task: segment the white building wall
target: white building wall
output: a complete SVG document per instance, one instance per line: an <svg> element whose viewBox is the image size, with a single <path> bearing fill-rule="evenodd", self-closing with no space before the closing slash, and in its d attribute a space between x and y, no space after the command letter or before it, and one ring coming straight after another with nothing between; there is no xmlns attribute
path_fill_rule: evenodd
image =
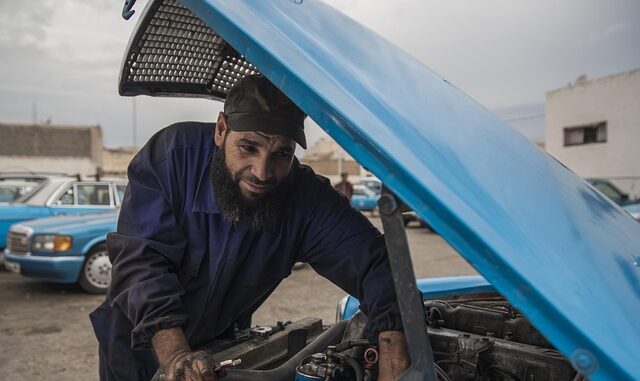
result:
<svg viewBox="0 0 640 381"><path fill-rule="evenodd" d="M640 69L591 81L582 80L563 88L547 93L546 100L545 144L547 152L582 177L591 177L614 178L614 182L626 191L636 195L640 194ZM602 121L607 121L607 141L603 143L592 143L564 147L564 128L596 123Z"/></svg>
<svg viewBox="0 0 640 381"><path fill-rule="evenodd" d="M54 172L68 174L72 175L79 174L86 176L96 174L96 168L101 164L88 158L77 158L49 157L43 156L39 157L31 156L0 156L0 172Z"/></svg>

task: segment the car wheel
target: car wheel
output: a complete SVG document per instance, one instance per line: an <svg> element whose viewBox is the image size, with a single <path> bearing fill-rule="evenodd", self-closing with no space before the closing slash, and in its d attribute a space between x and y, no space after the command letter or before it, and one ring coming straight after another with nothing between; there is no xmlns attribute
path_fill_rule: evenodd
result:
<svg viewBox="0 0 640 381"><path fill-rule="evenodd" d="M96 294L105 293L109 286L111 281L111 265L105 243L96 246L87 254L79 279L79 284L86 292Z"/></svg>

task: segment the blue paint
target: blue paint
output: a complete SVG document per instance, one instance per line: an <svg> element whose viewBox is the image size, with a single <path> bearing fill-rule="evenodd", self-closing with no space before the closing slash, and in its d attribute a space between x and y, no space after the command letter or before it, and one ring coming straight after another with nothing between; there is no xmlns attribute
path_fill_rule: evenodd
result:
<svg viewBox="0 0 640 381"><path fill-rule="evenodd" d="M30 255L14 254L8 249L4 250L5 261L20 264L22 275L33 279L58 283L77 283L86 256L96 244L105 242L106 234L116 230L118 212L109 212L105 213L61 216L43 218L24 222L19 225L32 231L31 242L36 235L46 234L68 235L72 237L72 245L70 249L64 252L58 252L31 250Z"/></svg>
<svg viewBox="0 0 640 381"><path fill-rule="evenodd" d="M263 1L186 0L182 1L288 95L358 161L382 180L522 312L568 358L578 349L585 349L598 360L599 367L589 378L595 381L640 379L637 345L640 341L640 299L637 294L640 275L629 270L640 249L640 225L609 200L534 145L493 114L412 57L321 1L308 0L299 5L287 0ZM596 311L606 311L608 321L605 328Z"/></svg>
<svg viewBox="0 0 640 381"><path fill-rule="evenodd" d="M128 20L132 17L135 12L133 9L134 3L135 5L136 0L125 0L123 7L122 13L122 17L126 20Z"/></svg>
<svg viewBox="0 0 640 381"><path fill-rule="evenodd" d="M422 295L423 300L432 299L447 296L495 292L495 289L481 276L460 276L456 277L446 277L421 279L417 281L417 285ZM343 306L343 310L337 313L336 321L350 319L358 311L360 303L356 298L349 296L341 302Z"/></svg>
<svg viewBox="0 0 640 381"><path fill-rule="evenodd" d="M295 381L316 381L321 380L323 379L319 377L309 376L299 372L300 371L296 371Z"/></svg>
<svg viewBox="0 0 640 381"><path fill-rule="evenodd" d="M598 362L596 358L589 351L582 349L578 349L571 357L571 362L575 369L583 375L590 375L598 369Z"/></svg>

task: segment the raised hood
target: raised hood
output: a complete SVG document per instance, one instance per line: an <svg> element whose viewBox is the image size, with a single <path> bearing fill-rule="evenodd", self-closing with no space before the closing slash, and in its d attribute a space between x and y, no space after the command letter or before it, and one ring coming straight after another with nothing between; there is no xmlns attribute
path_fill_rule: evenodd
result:
<svg viewBox="0 0 640 381"><path fill-rule="evenodd" d="M226 79L233 81L233 74L257 70L267 76L360 163L385 182L506 297L527 315L537 328L584 373L594 380L628 380L640 378L640 323L640 225L626 213L486 109L412 57L363 26L320 1L308 0L183 0L183 4L226 41L204 36L202 51L222 53L223 57L209 57L211 73L200 76L203 85L193 94L177 94L175 82L162 87L160 76L144 80L142 69L144 62L154 62L134 40L156 41L142 36L149 31L163 34L166 40L183 37L191 41L199 37L187 23L191 13L166 11L156 26L149 26L150 14L156 12L161 1L150 5L125 57L121 90L124 94L195 95L224 99L225 87L219 84ZM185 57L177 40L162 54L170 57L158 63L182 65ZM180 8L176 1L165 1L162 6ZM206 41L220 48L207 51ZM167 71L166 81L173 80L172 71Z"/></svg>

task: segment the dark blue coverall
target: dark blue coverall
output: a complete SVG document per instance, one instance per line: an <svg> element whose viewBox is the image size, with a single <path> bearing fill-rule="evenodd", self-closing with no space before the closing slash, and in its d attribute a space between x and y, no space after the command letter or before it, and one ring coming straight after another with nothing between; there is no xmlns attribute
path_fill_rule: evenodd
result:
<svg viewBox="0 0 640 381"><path fill-rule="evenodd" d="M349 201L333 189L329 183L295 160L290 175L294 185L292 193L277 225L266 231L251 231L241 224L233 225L225 222L218 209L209 174L209 168L214 150L214 123L185 122L173 125L155 134L132 161L128 169L129 181L119 217L117 232L109 235L107 242L110 259L113 264L111 285L105 302L90 316L100 345L100 380L149 380L159 367L150 346L151 338L157 330L181 326L190 345L194 348L222 335L236 324L246 326L254 312L284 278L288 276L294 263L307 262L320 274L362 301L361 308L370 318L367 334L373 340L379 331L401 329L383 236L363 215L351 207Z"/></svg>

